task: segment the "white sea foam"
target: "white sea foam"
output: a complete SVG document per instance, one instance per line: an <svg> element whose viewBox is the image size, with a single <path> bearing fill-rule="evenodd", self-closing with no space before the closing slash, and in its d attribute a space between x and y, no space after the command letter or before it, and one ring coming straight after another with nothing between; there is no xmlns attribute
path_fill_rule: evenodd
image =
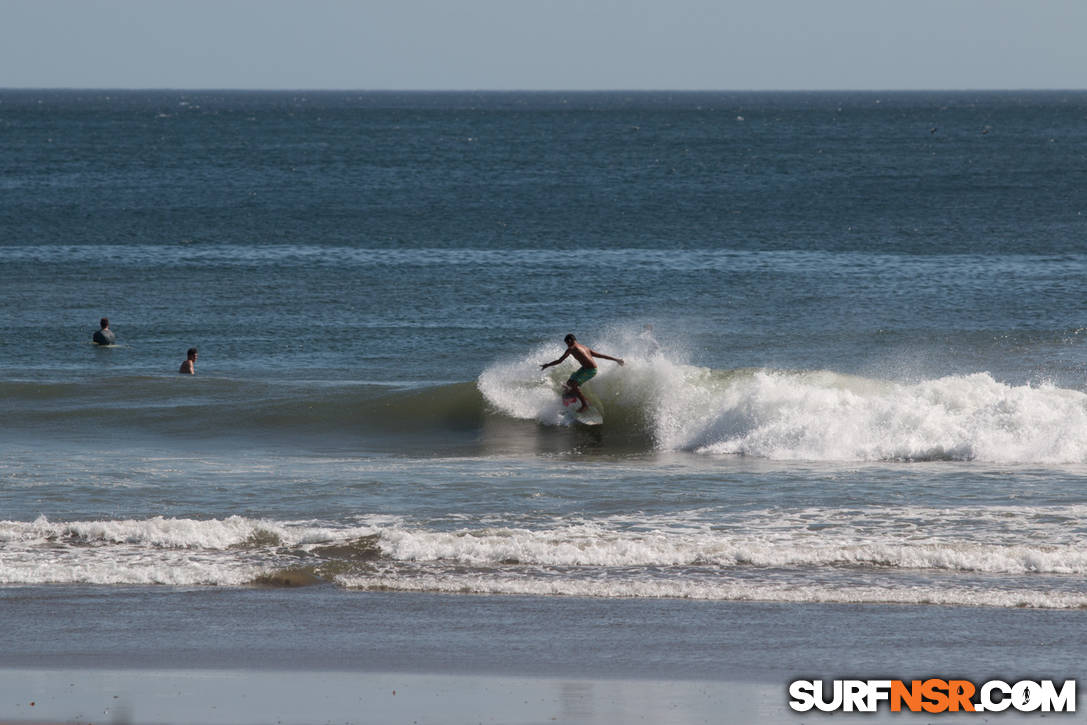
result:
<svg viewBox="0 0 1087 725"><path fill-rule="evenodd" d="M467 519L455 528L432 528L388 516L363 517L353 526L330 526L315 522L285 522L232 517L220 520L165 519L71 522L0 522L0 584L81 583L245 586L268 574L349 554L333 571L335 583L353 588L617 597L660 597L784 601L939 603L996 606L1087 607L1087 593L1082 585L1087 566L1079 525L1087 510L1052 507L985 507L964 511L913 506L899 509L804 509L723 513L697 510L656 517L623 515L590 520L567 516L502 527ZM364 537L380 558L354 566L351 546Z"/></svg>
<svg viewBox="0 0 1087 725"><path fill-rule="evenodd" d="M445 562L478 567L499 567L505 565L615 569L629 567L711 567L722 569L741 567L790 568L867 567L871 568L973 572L992 574L1087 574L1087 552L1076 542L1058 544L1021 542L1010 544L937 537L903 541L900 532L858 534L850 527L837 534L826 529L781 531L758 527L738 534L713 529L628 531L611 528L595 522L539 530L517 529L467 529L448 532L402 528L382 530L379 544L383 553L394 561Z"/></svg>
<svg viewBox="0 0 1087 725"><path fill-rule="evenodd" d="M409 577L398 572L395 576L381 575L343 577L341 583L354 589L543 596L569 596L615 598L672 598L706 600L806 603L926 604L1012 608L1026 607L1060 609L1079 609L1087 607L1087 593L1055 591L1046 589L1004 589L1000 587L940 585L851 586L847 583L771 582L722 578L717 580L695 579L633 579L618 577L579 578L569 577L535 578L473 573L423 574Z"/></svg>
<svg viewBox="0 0 1087 725"><path fill-rule="evenodd" d="M44 515L32 522L0 521L0 542L12 543L49 542L73 543L84 545L126 544L157 548L194 549L220 549L243 545L259 536L289 545L334 540L341 533L338 529L303 523L278 522L234 516L223 519L207 519L169 518L158 516L147 519L103 520L63 522L51 522Z"/></svg>
<svg viewBox="0 0 1087 725"><path fill-rule="evenodd" d="M540 370L540 363L550 361L558 357L554 349L540 348L525 358L495 363L482 372L477 382L477 386L489 404L505 414L515 418L537 420L542 423L555 425L564 423L563 407L558 396L561 389L561 382L556 379L554 374L545 376Z"/></svg>
<svg viewBox="0 0 1087 725"><path fill-rule="evenodd" d="M42 516L32 522L0 521L0 584L86 583L93 584L160 584L180 586L214 585L235 586L251 583L257 576L285 565L280 549L299 549L369 534L370 528L337 529L304 522L278 522L233 516L225 519L200 520L157 517L146 519L52 522Z"/></svg>
<svg viewBox="0 0 1087 725"><path fill-rule="evenodd" d="M541 372L540 363L557 359L563 352L561 345L542 345L520 359L496 362L483 371L476 382L487 403L497 410L512 417L553 425L566 425L570 420L564 416L560 396L563 382L579 367L571 357L559 366ZM677 366L662 354L646 354L644 347L633 354L626 352L631 343L628 337L625 343L617 345L615 355L626 357L626 365L622 367L608 361L603 361L596 376L584 388L589 396L603 402L610 420L628 423L656 410L670 387L669 382L674 379Z"/></svg>
<svg viewBox="0 0 1087 725"><path fill-rule="evenodd" d="M1048 386L1012 386L995 381L988 373L946 377L914 384L879 383L832 374L792 374L759 372L729 385L713 398L721 411L711 427L693 433L681 445L709 453L738 453L781 459L843 460L932 459L975 460L1003 463L1081 463L1087 461L1087 394Z"/></svg>
<svg viewBox="0 0 1087 725"><path fill-rule="evenodd" d="M121 585L219 586L240 586L250 583L265 570L259 563L247 562L231 556L199 555L183 554L177 551L156 553L92 550L79 552L57 552L46 561L41 557L30 557L18 552L0 552L0 584L76 584Z"/></svg>
<svg viewBox="0 0 1087 725"><path fill-rule="evenodd" d="M632 357L624 368L603 364L600 373L586 387L603 402L608 424L636 426L662 450L685 450L712 455L741 455L780 460L848 461L910 460L973 460L1004 464L1074 464L1087 462L1087 393L1046 385L1008 385L983 372L951 376L914 383L901 383L851 376L828 371L716 370L674 362L667 354ZM506 415L550 424L558 421L557 387L574 366L546 375L530 364L542 355L537 352L521 361L493 365L483 372L477 384L489 404Z"/></svg>

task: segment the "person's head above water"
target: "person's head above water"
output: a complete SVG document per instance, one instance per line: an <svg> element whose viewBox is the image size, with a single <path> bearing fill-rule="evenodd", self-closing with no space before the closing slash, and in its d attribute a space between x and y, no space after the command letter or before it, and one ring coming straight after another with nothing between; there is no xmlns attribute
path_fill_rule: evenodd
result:
<svg viewBox="0 0 1087 725"><path fill-rule="evenodd" d="M103 317L100 321L100 326L103 330L104 329L109 327L109 319L105 317Z"/></svg>
<svg viewBox="0 0 1087 725"><path fill-rule="evenodd" d="M576 342L576 337L572 334L567 334L564 339L564 341L568 346Z"/></svg>

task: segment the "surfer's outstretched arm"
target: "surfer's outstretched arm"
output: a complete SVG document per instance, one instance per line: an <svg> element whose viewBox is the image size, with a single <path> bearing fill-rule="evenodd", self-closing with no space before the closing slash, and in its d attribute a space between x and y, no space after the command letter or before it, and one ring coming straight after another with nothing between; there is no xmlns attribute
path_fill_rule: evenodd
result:
<svg viewBox="0 0 1087 725"><path fill-rule="evenodd" d="M541 370L545 369L548 367L556 365L560 363L564 360L571 354L569 348L561 357L554 361L547 363L541 364Z"/></svg>
<svg viewBox="0 0 1087 725"><path fill-rule="evenodd" d="M613 361L617 363L621 366L625 364L623 359L614 357L598 352L594 350L590 350L591 355L595 358L597 357Z"/></svg>

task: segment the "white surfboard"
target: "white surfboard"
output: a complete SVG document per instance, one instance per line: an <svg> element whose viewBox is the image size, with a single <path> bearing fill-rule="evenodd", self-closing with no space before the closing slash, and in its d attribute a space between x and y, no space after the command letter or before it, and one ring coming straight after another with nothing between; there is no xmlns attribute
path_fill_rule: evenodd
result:
<svg viewBox="0 0 1087 725"><path fill-rule="evenodd" d="M596 405L591 401L588 407L583 410L579 410L581 404L579 399L575 396L570 394L564 394L562 398L563 403L566 407L566 411L570 418L575 422L586 425L601 425L604 421L602 413Z"/></svg>

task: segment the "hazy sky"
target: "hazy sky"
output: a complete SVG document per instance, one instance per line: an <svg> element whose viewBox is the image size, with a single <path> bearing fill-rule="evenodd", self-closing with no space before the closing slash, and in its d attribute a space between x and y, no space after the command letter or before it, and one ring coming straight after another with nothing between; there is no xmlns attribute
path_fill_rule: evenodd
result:
<svg viewBox="0 0 1087 725"><path fill-rule="evenodd" d="M0 87L336 89L952 89L1087 88L1087 0L465 0L173 0L0 0Z"/></svg>

